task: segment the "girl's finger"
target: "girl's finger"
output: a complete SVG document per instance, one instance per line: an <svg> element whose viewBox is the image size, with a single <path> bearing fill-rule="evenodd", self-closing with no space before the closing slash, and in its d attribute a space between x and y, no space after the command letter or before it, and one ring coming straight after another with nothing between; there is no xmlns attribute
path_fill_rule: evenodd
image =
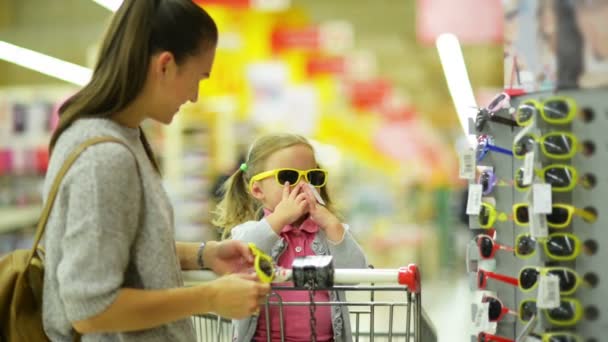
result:
<svg viewBox="0 0 608 342"><path fill-rule="evenodd" d="M289 182L286 181L283 187L282 199L284 200L289 198L290 192L289 193L290 187Z"/></svg>

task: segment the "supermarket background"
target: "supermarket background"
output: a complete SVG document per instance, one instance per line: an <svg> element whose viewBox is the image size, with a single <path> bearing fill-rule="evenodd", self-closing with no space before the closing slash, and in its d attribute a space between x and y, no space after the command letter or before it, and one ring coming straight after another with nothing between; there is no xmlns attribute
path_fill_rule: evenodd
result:
<svg viewBox="0 0 608 342"><path fill-rule="evenodd" d="M210 225L210 213L218 199L214 192L222 178L234 170L254 137L266 132L285 131L303 134L314 142L320 162L330 171L329 191L375 267L398 267L415 261L422 270L425 306L442 337L465 330L453 314L466 312L466 285L464 281L464 247L471 235L462 221L465 182L458 179L458 150L465 140L446 82L434 39L441 33L450 32L458 35L477 102L484 106L503 86L503 3L499 0L331 0L200 0L219 24L220 40L211 79L201 84L199 103L185 105L168 128L149 122L145 126L162 166L165 184L175 206L176 239L197 241L218 238L218 232ZM40 189L48 159L47 144L54 124L57 105L77 89L80 78L67 82L0 59L0 254L29 244L40 207ZM98 41L112 12L91 0L0 0L0 56L8 51L3 41L82 66L92 66Z"/></svg>

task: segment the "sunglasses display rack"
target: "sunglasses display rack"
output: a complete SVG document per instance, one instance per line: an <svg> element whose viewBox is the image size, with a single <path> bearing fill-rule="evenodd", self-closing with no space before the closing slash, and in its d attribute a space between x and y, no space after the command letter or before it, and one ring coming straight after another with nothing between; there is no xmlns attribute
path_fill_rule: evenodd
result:
<svg viewBox="0 0 608 342"><path fill-rule="evenodd" d="M526 341L526 335L533 341L602 341L608 339L608 281L602 277L602 260L608 260L608 250L603 244L608 241L608 219L602 211L602 200L608 199L608 178L603 170L608 166L608 113L607 89L591 90L567 90L549 93L537 93L514 98L500 108L490 112L481 110L475 122L470 123L478 137L478 145L474 154L464 154L460 172L469 173L469 195L467 209L473 236L467 255L467 268L474 297L471 341ZM471 167L472 157L475 161L475 178L466 169Z"/></svg>

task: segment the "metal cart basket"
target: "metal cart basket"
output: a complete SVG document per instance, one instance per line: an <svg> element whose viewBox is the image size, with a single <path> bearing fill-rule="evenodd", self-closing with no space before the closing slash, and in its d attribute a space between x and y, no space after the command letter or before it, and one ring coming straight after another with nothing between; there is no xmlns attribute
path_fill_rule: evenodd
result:
<svg viewBox="0 0 608 342"><path fill-rule="evenodd" d="M352 330L353 341L373 341L436 342L436 331L422 310L420 276L416 265L411 265L397 269L335 269L334 274L334 286L323 290L345 291L347 300L343 302L284 302L276 291L300 291L304 289L291 286L280 286L273 284L271 294L266 302L266 310L270 306L279 306L281 337L280 341L284 341L284 326L282 317L283 307L290 306L348 306L350 313L350 323ZM213 314L193 316L193 320L199 342L231 342L233 337L231 321ZM215 275L208 271L188 271L183 273L186 284L193 284L214 279ZM266 319L268 332L270 332L270 320ZM272 336L268 333L268 342Z"/></svg>

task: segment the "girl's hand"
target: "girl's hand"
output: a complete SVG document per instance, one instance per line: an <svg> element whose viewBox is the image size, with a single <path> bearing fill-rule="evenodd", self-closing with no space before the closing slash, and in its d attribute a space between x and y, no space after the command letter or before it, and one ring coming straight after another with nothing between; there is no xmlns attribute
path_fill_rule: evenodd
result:
<svg viewBox="0 0 608 342"><path fill-rule="evenodd" d="M278 204L271 215L269 215L267 219L274 231L278 233L286 225L293 223L309 211L310 203L309 205L310 200L309 196L304 190L305 182L299 182L290 192L290 186L288 182L286 182L283 190L282 199Z"/></svg>
<svg viewBox="0 0 608 342"><path fill-rule="evenodd" d="M333 242L340 242L344 236L345 231L343 226L339 219L330 211L326 207L321 205L316 201L315 196L311 189L307 186L303 189L309 198L310 207L309 211L311 219L320 226L320 228L324 230L329 240Z"/></svg>

